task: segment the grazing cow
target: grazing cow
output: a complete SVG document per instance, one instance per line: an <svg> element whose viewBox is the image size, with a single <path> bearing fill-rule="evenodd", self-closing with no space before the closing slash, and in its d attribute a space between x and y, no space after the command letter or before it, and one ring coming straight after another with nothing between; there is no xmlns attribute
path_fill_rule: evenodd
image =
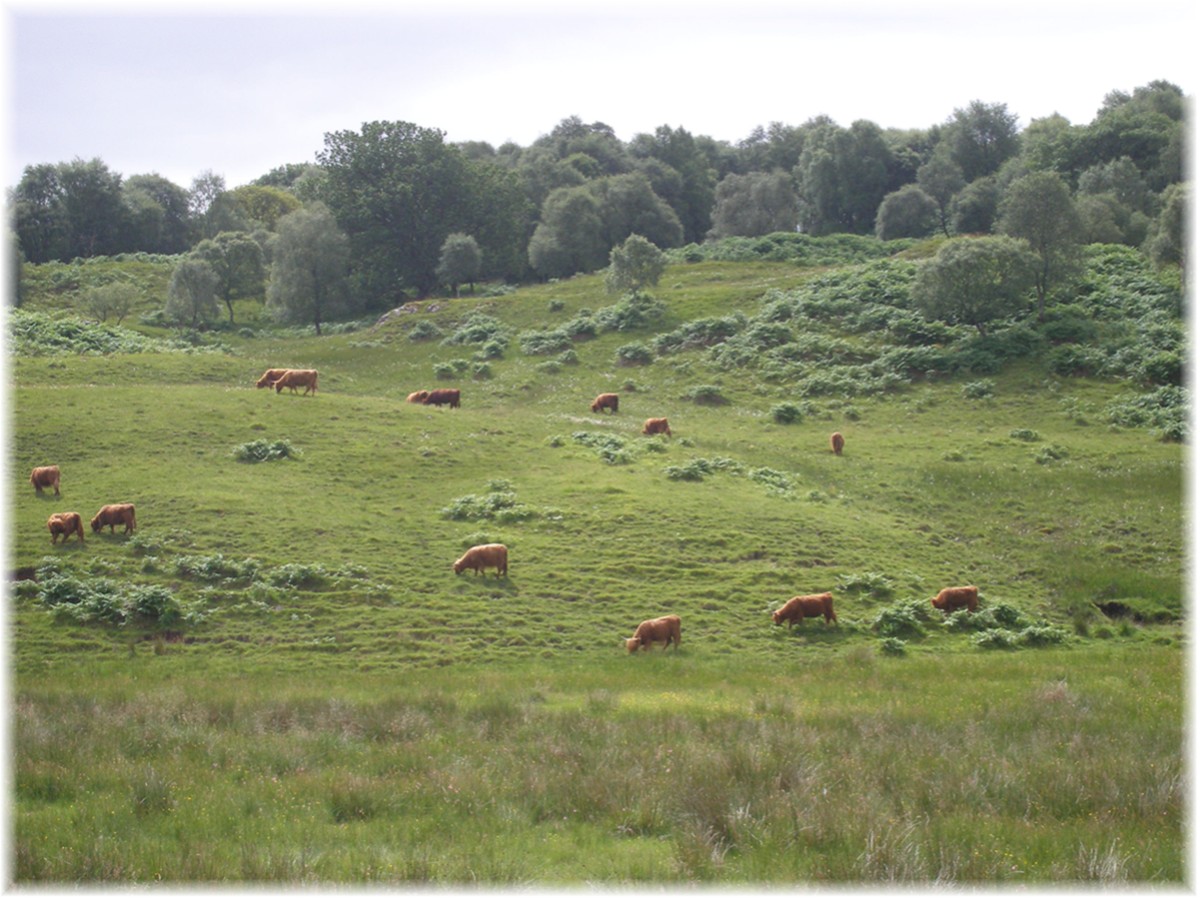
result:
<svg viewBox="0 0 1200 900"><path fill-rule="evenodd" d="M486 568L496 568L496 577L507 576L508 558L507 547L503 544L486 544L475 546L466 551L459 559L454 562L453 568L456 575L467 569L473 569L476 575L483 573Z"/></svg>
<svg viewBox="0 0 1200 900"><path fill-rule="evenodd" d="M614 413L618 413L619 395L615 393L600 393L592 403L590 408L593 413L597 413L604 409L609 409Z"/></svg>
<svg viewBox="0 0 1200 900"><path fill-rule="evenodd" d="M663 433L670 437L672 434L667 418L650 418L645 421L642 434L645 435L651 435Z"/></svg>
<svg viewBox="0 0 1200 900"><path fill-rule="evenodd" d="M41 494L44 488L53 486L56 497L60 495L60 469L55 465L50 466L36 467L31 471L30 482L34 487L37 494Z"/></svg>
<svg viewBox="0 0 1200 900"><path fill-rule="evenodd" d="M289 370L272 368L266 370L256 383L256 388L272 387L275 381L284 375Z"/></svg>
<svg viewBox="0 0 1200 900"><path fill-rule="evenodd" d="M833 608L833 600L831 591L818 594L798 596L791 598L781 607L772 613L773 622L777 625L787 621L789 632L797 621L802 625L805 618L823 616L827 626L831 621L837 623L837 618Z"/></svg>
<svg viewBox="0 0 1200 900"><path fill-rule="evenodd" d="M430 392L426 390L420 390L409 394L407 397L407 403L424 403L428 397Z"/></svg>
<svg viewBox="0 0 1200 900"><path fill-rule="evenodd" d="M58 536L62 534L64 545L71 534L77 534L80 543L84 543L84 531L80 514L76 512L53 513L47 521L47 526L51 536L51 544L56 544Z"/></svg>
<svg viewBox="0 0 1200 900"><path fill-rule="evenodd" d="M460 404L460 389L436 389L428 392L428 394L421 402L426 405L431 405L440 406L447 403L451 408L459 408Z"/></svg>
<svg viewBox="0 0 1200 900"><path fill-rule="evenodd" d="M931 599L931 605L935 608L943 611L948 614L965 607L969 612L973 612L977 609L978 601L978 588L974 586L960 586L941 589L937 596Z"/></svg>
<svg viewBox="0 0 1200 900"><path fill-rule="evenodd" d="M135 506L131 503L104 505L91 520L91 526L94 532L100 532L105 525L110 526L110 533L114 532L116 524L124 524L124 533L128 534L136 529Z"/></svg>
<svg viewBox="0 0 1200 900"><path fill-rule="evenodd" d="M284 371L273 383L276 392L280 394L284 387L289 387L294 394L297 387L304 387L304 394L316 394L318 386L318 370L302 370L292 369Z"/></svg>
<svg viewBox="0 0 1200 900"><path fill-rule="evenodd" d="M658 643L663 643L665 652L673 642L677 650L680 645L681 639L681 621L679 616L670 615L644 621L637 627L633 637L625 640L627 652L632 653L644 648L652 649Z"/></svg>
<svg viewBox="0 0 1200 900"><path fill-rule="evenodd" d="M838 432L835 432L831 435L830 440L831 448L833 453L840 456L844 447L845 442L842 434Z"/></svg>

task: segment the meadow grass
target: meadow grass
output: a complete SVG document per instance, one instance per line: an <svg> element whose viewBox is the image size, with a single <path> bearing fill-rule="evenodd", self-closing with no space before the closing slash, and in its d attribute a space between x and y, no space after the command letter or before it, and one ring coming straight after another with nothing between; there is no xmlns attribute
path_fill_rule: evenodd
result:
<svg viewBox="0 0 1200 900"><path fill-rule="evenodd" d="M1184 878L1181 446L1106 424L1102 412L1122 383L1052 377L1036 359L1006 366L979 397L962 390L973 377L923 379L884 395L802 399L792 386L717 366L711 355L691 350L633 368L616 365L616 350L699 317L754 310L762 293L813 277L795 265L673 265L661 285L668 313L648 328L573 343L574 358L550 370L514 338L611 304L597 276L532 287L504 297L431 302L380 325L318 338L288 331L222 335L232 351L14 359L12 563L43 574L12 589L15 883L630 885L861 885L1179 884ZM181 606L177 621L82 622L75 607L48 608L39 595L54 571L81 581L168 588ZM483 379L461 378L461 410L405 404L409 391L437 386L436 365L474 359L480 348L407 337L416 320L451 334L475 309L497 318L514 336ZM976 632L933 614L927 598L954 583L979 584L984 611L1007 609L1061 643L1039 649L981 650ZM50 547L47 515L135 501L140 528ZM793 595L833 589L839 624L774 628L769 613ZM683 649L628 657L622 643L642 619L670 612L683 617ZM508 543L509 577L453 576L450 563L470 544ZM262 369L283 365L320 368L321 390L314 398L253 388ZM59 464L63 496L36 495L23 479L34 464ZM622 394L619 414L591 414L589 401L605 389ZM240 449L287 445L288 458L241 462ZM674 437L641 437L642 420L668 415ZM798 421L781 425L770 410L797 402ZM697 385L717 390L725 404L695 403ZM902 636L882 633L880 619L912 622ZM843 457L828 452L831 430L847 435Z"/></svg>

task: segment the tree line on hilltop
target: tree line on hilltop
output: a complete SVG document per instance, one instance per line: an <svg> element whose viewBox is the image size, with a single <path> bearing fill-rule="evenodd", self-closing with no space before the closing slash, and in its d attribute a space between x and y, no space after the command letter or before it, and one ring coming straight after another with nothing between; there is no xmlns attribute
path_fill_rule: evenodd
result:
<svg viewBox="0 0 1200 900"><path fill-rule="evenodd" d="M223 303L232 323L235 298L261 296L280 319L311 323L392 308L407 299L492 279L512 283L597 271L609 265L612 252L635 235L663 250L780 232L873 235L880 239L989 236L987 241L946 260L945 276L978 275L989 266L1021 270L1020 287L1035 290L1040 310L1048 287L1074 248L1090 242L1137 246L1159 263L1184 265L1185 130L1190 101L1175 84L1157 80L1132 92L1111 91L1090 124L1073 125L1058 114L1032 121L1022 131L1005 105L974 101L928 129L885 129L862 119L844 127L822 115L795 127L776 122L733 144L665 125L623 143L606 124L569 117L528 146L446 142L442 131L405 122L369 121L358 130L328 133L314 163L281 165L248 184L229 189L221 175L206 170L186 189L154 173L122 177L99 159L29 165L8 197L18 305L22 265L130 253L178 255L165 313L174 324L197 329L215 321ZM122 305L118 285L107 303ZM962 286L947 283L945 302Z"/></svg>

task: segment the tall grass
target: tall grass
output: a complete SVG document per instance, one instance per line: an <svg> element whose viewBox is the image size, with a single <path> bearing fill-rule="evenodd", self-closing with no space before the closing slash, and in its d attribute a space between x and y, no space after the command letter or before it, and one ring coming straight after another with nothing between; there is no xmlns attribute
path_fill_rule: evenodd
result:
<svg viewBox="0 0 1200 900"><path fill-rule="evenodd" d="M968 376L923 376L886 394L804 396L800 383L732 367L703 348L680 350L631 370L613 363L618 347L676 333L697 319L761 312L764 292L794 290L814 276L792 264L701 263L671 267L659 291L663 316L630 332L598 330L573 342L571 362L552 367L511 340L496 357L486 343L551 330L611 304L594 276L408 313L448 336L488 324L485 344L413 341L404 317L321 338L293 332L227 333L228 353L21 357L14 359L12 563L45 576L12 589L16 879L18 883L614 885L1179 883L1182 876L1182 451L1141 429L1111 426L1103 413L1126 385L1089 377L1064 382L1031 356L988 374L988 396L963 396ZM850 289L804 326L808 344L851 354L884 345ZM50 512L134 501L139 529L51 547L45 523ZM79 596L170 597L178 616L71 616L71 597L44 593L55 574ZM642 619L671 611L684 619L681 651L627 656L622 642ZM793 594L833 590L839 623L775 628L769 613ZM927 598L951 583L977 583L989 632L933 613ZM508 578L454 576L450 565L466 546L495 540L510 546ZM306 398L253 389L261 370L277 364L321 369L322 392ZM460 410L405 403L454 360L465 360ZM298 460L246 466L230 450L273 443L304 449ZM54 462L63 469L62 497L36 495L23 479L31 466ZM621 392L619 415L589 413L601 389ZM668 415L674 437L642 437L642 420ZM469 380L475 353L486 355L492 378ZM828 451L831 430L847 436L842 457ZM1066 452L1039 462L1044 446Z"/></svg>
<svg viewBox="0 0 1200 900"><path fill-rule="evenodd" d="M1178 654L1162 649L1082 655L1075 650L990 658L888 660L860 652L791 671L716 660L699 651L588 663L507 667L482 675L468 666L396 680L365 675L336 677L318 686L264 673L250 681L189 670L186 691L155 657L138 668L83 663L74 669L103 684L84 701L70 686L24 687L17 696L17 879L21 882L241 882L498 885L835 883L977 885L1173 882L1182 880L1183 781ZM1111 673L1136 670L1132 685Z"/></svg>

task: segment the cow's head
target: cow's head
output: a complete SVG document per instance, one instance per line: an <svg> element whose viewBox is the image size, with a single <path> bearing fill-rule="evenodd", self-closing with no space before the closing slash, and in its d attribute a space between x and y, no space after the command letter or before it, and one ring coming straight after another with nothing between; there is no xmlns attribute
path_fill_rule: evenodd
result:
<svg viewBox="0 0 1200 900"><path fill-rule="evenodd" d="M453 570L456 575L461 573L465 567L465 558L460 558L453 563Z"/></svg>
<svg viewBox="0 0 1200 900"><path fill-rule="evenodd" d="M625 641L626 648L628 653L633 653L639 649L640 642L635 636Z"/></svg>
<svg viewBox="0 0 1200 900"><path fill-rule="evenodd" d="M783 622L783 613L782 609L773 612L772 617L774 624L778 625Z"/></svg>

